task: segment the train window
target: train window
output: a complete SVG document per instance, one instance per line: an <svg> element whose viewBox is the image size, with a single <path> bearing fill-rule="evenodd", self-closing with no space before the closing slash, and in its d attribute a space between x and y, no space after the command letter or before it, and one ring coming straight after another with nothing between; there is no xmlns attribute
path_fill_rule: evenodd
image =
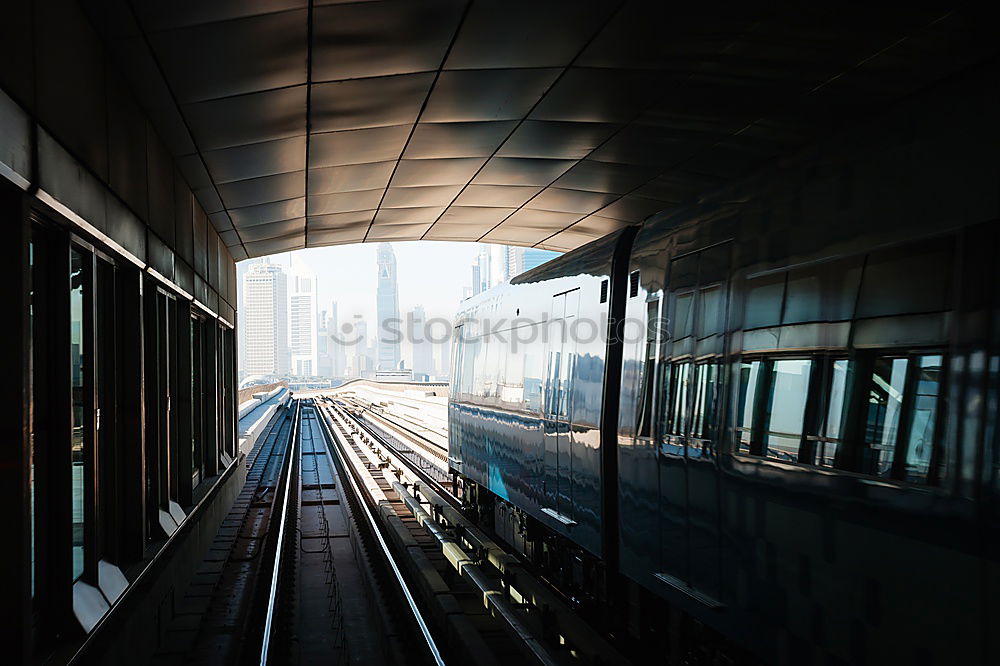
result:
<svg viewBox="0 0 1000 666"><path fill-rule="evenodd" d="M852 318L857 297L861 274L861 257L849 258L801 268L789 272L782 320L782 324L790 324L817 321L840 321Z"/></svg>
<svg viewBox="0 0 1000 666"><path fill-rule="evenodd" d="M711 363L705 363L695 366L695 392L690 433L693 437L706 439L714 437L716 395L719 372L719 364Z"/></svg>
<svg viewBox="0 0 1000 666"><path fill-rule="evenodd" d="M904 478L912 482L927 482L933 458L933 450L938 401L941 394L941 385L943 374L943 357L939 355L926 355L915 358L914 378L912 382L913 394L913 403L908 419L908 433L905 441L906 447Z"/></svg>
<svg viewBox="0 0 1000 666"><path fill-rule="evenodd" d="M675 339L682 339L692 334L694 296L694 292L676 293L675 296L674 315L670 333L671 337Z"/></svg>
<svg viewBox="0 0 1000 666"><path fill-rule="evenodd" d="M84 377L85 365L90 360L86 357L85 332L85 300L84 293L88 260L80 250L71 248L70 337L71 345L70 352L72 399L72 431L70 447L72 460L72 487L71 491L72 513L72 577L74 581L83 574L85 562L85 537L87 512L85 502L85 478L89 470L85 468L90 454L85 449L89 444L89 434L85 425L86 406Z"/></svg>
<svg viewBox="0 0 1000 666"><path fill-rule="evenodd" d="M843 359L832 360L829 366L829 377L826 394L827 404L821 427L821 434L815 438L815 444L811 463L819 466L834 467L837 449L841 441L841 432L848 402L847 395L849 384L849 378L852 368L850 361Z"/></svg>
<svg viewBox="0 0 1000 666"><path fill-rule="evenodd" d="M890 476L903 407L908 359L883 357L875 360L869 389L868 406L864 437L865 447L863 454L862 472L879 476Z"/></svg>
<svg viewBox="0 0 1000 666"><path fill-rule="evenodd" d="M762 375L761 371L762 361L742 361L739 370L740 374L739 391L737 405L737 418L738 450L742 453L752 453L751 441L757 390Z"/></svg>
<svg viewBox="0 0 1000 666"><path fill-rule="evenodd" d="M772 362L770 388L768 396L768 417L764 443L767 457L773 457L781 460L798 461L800 448L804 431L804 418L808 395L811 361L807 359L783 359Z"/></svg>
<svg viewBox="0 0 1000 666"><path fill-rule="evenodd" d="M640 437L652 437L653 401L653 391L655 379L656 351L657 334L659 325L659 299L647 302L645 360L642 378L640 412L638 420L639 424L638 432Z"/></svg>
<svg viewBox="0 0 1000 666"><path fill-rule="evenodd" d="M722 313L722 289L718 286L700 289L700 315L697 334L698 338L704 338L719 332Z"/></svg>
<svg viewBox="0 0 1000 666"><path fill-rule="evenodd" d="M671 405L668 432L674 435L685 435L688 427L689 393L691 363L687 362L673 364L671 376Z"/></svg>
<svg viewBox="0 0 1000 666"><path fill-rule="evenodd" d="M748 329L772 326L780 324L785 286L785 273L778 274L768 275L748 280L744 321L744 328Z"/></svg>

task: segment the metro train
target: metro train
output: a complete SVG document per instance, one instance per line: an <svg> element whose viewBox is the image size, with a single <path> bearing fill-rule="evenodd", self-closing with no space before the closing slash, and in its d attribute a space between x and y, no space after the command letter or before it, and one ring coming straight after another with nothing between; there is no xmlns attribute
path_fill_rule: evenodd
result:
<svg viewBox="0 0 1000 666"><path fill-rule="evenodd" d="M463 302L456 323L449 416L449 461L472 514L520 552L593 619L637 653L673 663L991 663L1000 648L1000 569L997 564L1000 463L997 422L1000 388L1000 225L966 206L944 216L938 207L911 215L891 214L899 189L858 186L858 162L876 172L881 146L837 152L828 146L722 189L711 197L606 236Z"/></svg>

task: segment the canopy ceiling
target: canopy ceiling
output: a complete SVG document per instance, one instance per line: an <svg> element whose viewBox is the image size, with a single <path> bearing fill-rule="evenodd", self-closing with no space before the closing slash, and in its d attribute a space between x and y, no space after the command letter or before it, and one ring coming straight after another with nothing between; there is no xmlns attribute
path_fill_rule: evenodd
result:
<svg viewBox="0 0 1000 666"><path fill-rule="evenodd" d="M566 250L695 197L786 153L857 115L870 113L985 56L993 39L972 19L927 6L883 9L853 5L793 6L781 10L697 5L680 11L669 3L633 2L412 0L344 3L315 0L81 0L235 259L332 244L416 239L494 242Z"/></svg>

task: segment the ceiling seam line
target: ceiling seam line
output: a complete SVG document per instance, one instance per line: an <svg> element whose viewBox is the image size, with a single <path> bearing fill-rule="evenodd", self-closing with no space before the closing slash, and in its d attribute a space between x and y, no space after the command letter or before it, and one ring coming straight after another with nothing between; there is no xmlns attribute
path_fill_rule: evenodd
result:
<svg viewBox="0 0 1000 666"><path fill-rule="evenodd" d="M310 171L311 129L312 125L311 121L312 75L313 68L314 6L314 0L308 0L307 15L307 67L306 90L306 106L305 110L306 118L305 152L304 159L304 188L303 192L304 202L303 248L309 248L309 214L310 210L309 199Z"/></svg>
<svg viewBox="0 0 1000 666"><path fill-rule="evenodd" d="M778 107L776 106L766 113L751 121L744 123L737 130L733 131L699 151L682 159L659 172L654 177L622 194L604 206L584 217L595 215L609 206L632 194L645 185L671 172L676 170L684 164L708 152L722 144L726 140L742 134L774 114ZM817 92L830 83L859 68L872 59L890 51L909 39L912 34L907 34L892 43L878 50L837 74L827 79L810 89L795 96L797 102ZM544 243L557 235L570 229L585 218L583 218L540 240L536 244ZM949 13L932 20L922 28L925 29L948 17ZM642 220L638 222L626 222L626 226L641 225L649 215ZM684 201L677 205L684 205Z"/></svg>
<svg viewBox="0 0 1000 666"><path fill-rule="evenodd" d="M377 206L363 238L361 242L366 242L381 208L396 173L416 129L425 110L446 62L452 51L471 8L472 0L467 0L452 37L437 69L419 110L416 118L412 124L406 140L396 160L379 202Z"/></svg>
<svg viewBox="0 0 1000 666"><path fill-rule="evenodd" d="M230 216L216 184L212 177L203 153L196 140L191 127L182 110L175 92L167 79L163 66L154 49L146 31L135 8L133 0L125 0L126 5L129 9L142 37L144 43L168 92L180 118L195 148L200 161L208 176L213 189L223 205L223 210L229 218ZM250 256L241 235L236 231L237 237L245 253ZM198 199L194 195L194 191L190 183L187 183L193 198ZM235 229L230 217L230 225Z"/></svg>
<svg viewBox="0 0 1000 666"><path fill-rule="evenodd" d="M533 104L517 122L511 130L503 139L480 167L461 188L458 193L421 236L422 241L426 236L461 196L473 181L513 135L518 130L575 63L618 14L624 5L624 1L620 1L615 9L590 37L584 43L574 56ZM487 233L482 235L476 242L482 242L483 237L494 230L497 225L493 226Z"/></svg>

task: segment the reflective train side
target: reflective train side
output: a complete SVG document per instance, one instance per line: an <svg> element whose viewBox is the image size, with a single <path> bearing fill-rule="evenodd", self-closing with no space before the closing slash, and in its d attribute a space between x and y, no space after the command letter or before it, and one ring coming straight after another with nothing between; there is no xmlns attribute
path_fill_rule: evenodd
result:
<svg viewBox="0 0 1000 666"><path fill-rule="evenodd" d="M467 321L492 307L509 314L525 306L536 320L552 318L552 300L580 285L580 314L638 323L646 335L610 336L596 364L597 345L575 360L565 375L543 344L533 351L545 358L534 375L520 373L539 400L516 411L463 390L454 393L449 411L455 471L467 481L467 501L500 536L517 547L599 622L630 642L677 656L715 650L739 662L749 653L768 663L989 663L997 652L1000 522L1000 270L1000 209L962 200L963 183L999 172L987 159L962 163L948 160L950 135L929 134L921 149L942 153L935 174L917 172L895 147L912 143L913 126L877 125L876 130L842 136L670 214L654 216L640 226L562 256L510 285L468 301L461 314ZM467 342L456 345L455 378L511 363L505 354L466 366ZM563 479L559 460L569 460L570 497L550 489ZM918 120L937 133L940 118ZM569 441L569 458L560 458L560 441ZM923 194L932 184L940 189L931 202ZM608 304L601 303L603 281L608 280ZM511 494L511 485L535 489Z"/></svg>

